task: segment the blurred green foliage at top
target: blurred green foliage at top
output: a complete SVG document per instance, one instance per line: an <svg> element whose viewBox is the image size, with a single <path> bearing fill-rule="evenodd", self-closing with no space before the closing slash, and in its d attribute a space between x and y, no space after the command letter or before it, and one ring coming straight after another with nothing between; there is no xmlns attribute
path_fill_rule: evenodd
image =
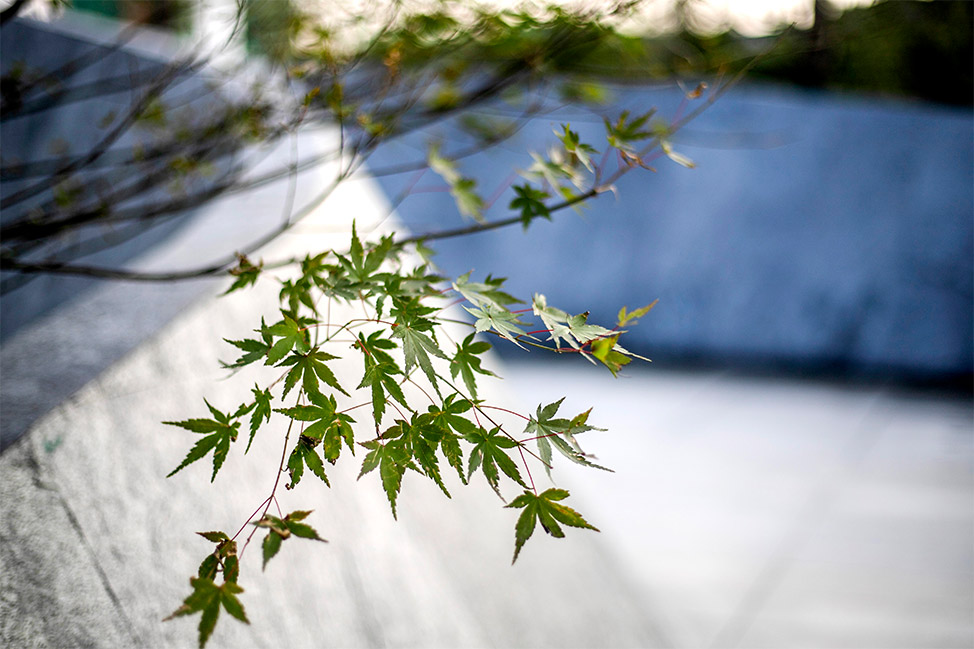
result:
<svg viewBox="0 0 974 649"><path fill-rule="evenodd" d="M815 20L811 29L787 29L784 34L752 39L731 31L714 35L698 34L689 29L644 37L624 28L630 7L616 5L614 12L593 13L586 19L553 6L542 11L474 9L455 2L426 4L420 13L400 12L391 24L365 25L376 16L357 16L358 25L338 24L302 12L303 3L280 0L247 0L249 47L281 63L315 62L341 64L351 57L368 59L394 70L434 66L456 79L480 65L510 62L542 66L541 74L567 74L599 80L644 82L659 79L735 70L756 54L770 50L750 72L751 77L795 83L801 85L917 98L967 106L974 100L974 48L974 3L966 1L893 1L839 12L825 0L815 2ZM380 31L378 38L365 40L367 51L347 47L347 32L357 30L366 33ZM560 33L561 45L554 53L550 50L551 34ZM546 57L533 56L547 47Z"/></svg>
<svg viewBox="0 0 974 649"><path fill-rule="evenodd" d="M149 24L179 31L188 31L191 26L189 14L192 0L64 0L65 5L75 9L133 22ZM59 2L51 1L56 6Z"/></svg>
<svg viewBox="0 0 974 649"><path fill-rule="evenodd" d="M581 79L642 82L734 70L760 52L767 52L750 71L751 77L819 87L916 98L957 105L974 105L974 2L967 0L897 0L839 12L826 0L816 0L813 27L760 38L749 38L730 31L719 34L700 34L685 26L674 33L641 36L624 27L640 2L616 2L603 11L571 12L555 6L544 8L493 9L450 0L414 5L403 3L401 12L356 15L346 10L344 20L332 20L321 3L294 0L240 0L245 13L248 50L280 63L339 65L353 59L368 59L392 71L436 67L445 80L457 79L480 66L516 63L542 74L566 74ZM74 8L185 30L191 0L72 0ZM599 100L605 96L595 86L577 82L578 100ZM552 35L558 34L559 48L551 50ZM449 103L449 87L444 87L443 101ZM692 3L676 3L677 10Z"/></svg>

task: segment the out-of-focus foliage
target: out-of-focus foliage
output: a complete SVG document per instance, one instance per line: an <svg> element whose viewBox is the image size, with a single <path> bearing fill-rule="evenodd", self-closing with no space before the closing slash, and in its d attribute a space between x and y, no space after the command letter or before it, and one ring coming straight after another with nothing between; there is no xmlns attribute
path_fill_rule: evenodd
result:
<svg viewBox="0 0 974 649"><path fill-rule="evenodd" d="M917 98L956 105L971 105L974 100L974 3L963 1L894 1L837 12L827 2L816 2L815 24L809 29L793 29L778 37L746 38L731 31L716 35L699 35L687 30L677 35L661 37L651 42L649 48L660 66L660 55L669 48L674 69L716 69L768 48L770 40L779 39L770 55L761 59L751 71L752 78L784 81L801 85Z"/></svg>
<svg viewBox="0 0 974 649"><path fill-rule="evenodd" d="M786 36L778 53L757 66L754 73L789 80L805 85L831 87L914 97L952 104L971 105L974 94L974 2L886 2L873 7L849 10L837 17L825 16L819 29L794 32Z"/></svg>
<svg viewBox="0 0 974 649"><path fill-rule="evenodd" d="M144 23L184 31L189 29L191 0L70 0L66 5L78 10L88 11L113 18L117 18L137 23Z"/></svg>

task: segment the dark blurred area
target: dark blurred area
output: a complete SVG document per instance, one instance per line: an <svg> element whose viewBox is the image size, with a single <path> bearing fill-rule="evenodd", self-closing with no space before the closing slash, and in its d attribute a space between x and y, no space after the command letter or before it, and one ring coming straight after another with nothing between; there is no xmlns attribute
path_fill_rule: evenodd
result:
<svg viewBox="0 0 974 649"><path fill-rule="evenodd" d="M735 62L773 44L770 54L758 62L751 71L750 78L791 83L804 87L854 91L893 97L910 97L954 105L971 105L974 97L974 3L966 1L896 1L838 11L828 0L814 0L814 25L809 29L790 29L781 35L755 39L729 32L706 37L686 28L678 36L662 38L658 44L667 46L677 40L682 44L672 50L684 55L683 66L675 62L674 67L715 69Z"/></svg>
<svg viewBox="0 0 974 649"><path fill-rule="evenodd" d="M72 9L96 14L129 22L156 26L181 31L185 31L191 28L190 10L193 0L71 0L70 5Z"/></svg>

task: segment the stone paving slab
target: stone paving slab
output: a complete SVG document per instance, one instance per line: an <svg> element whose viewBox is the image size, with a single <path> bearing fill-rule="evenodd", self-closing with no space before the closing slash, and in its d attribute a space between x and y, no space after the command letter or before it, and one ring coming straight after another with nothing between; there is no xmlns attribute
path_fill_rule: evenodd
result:
<svg viewBox="0 0 974 649"><path fill-rule="evenodd" d="M507 379L516 395L530 394L543 403L566 396L565 407L578 410L594 405L591 421L611 430L589 436L586 448L617 473L606 474L569 466L560 470L633 579L637 580L663 631L675 647L965 647L974 646L974 430L970 398L912 394L879 386L856 386L741 377L728 374L665 372L655 366L616 380L581 363L554 366L507 364Z"/></svg>

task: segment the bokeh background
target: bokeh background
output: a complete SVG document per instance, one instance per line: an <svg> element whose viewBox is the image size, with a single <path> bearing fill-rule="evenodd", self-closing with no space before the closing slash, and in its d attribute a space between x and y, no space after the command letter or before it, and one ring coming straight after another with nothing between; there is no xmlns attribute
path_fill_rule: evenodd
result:
<svg viewBox="0 0 974 649"><path fill-rule="evenodd" d="M663 646L968 647L974 645L974 420L972 416L974 261L974 5L967 2L687 1L647 2L625 33L642 47L617 48L589 61L588 80L567 94L543 88L503 97L473 113L479 124L506 125L538 101L545 109L505 141L458 163L488 199L487 219L507 214L511 170L530 167L529 151L544 152L566 122L601 152L604 117L656 108L660 120L675 121L707 103L720 80L760 53L748 74L672 138L673 146L694 168L658 156L577 213L567 210L532 225L437 242L433 259L445 275L507 275L507 290L525 300L540 292L555 306L611 327L618 309L659 302L627 335L626 348L653 360L630 364L618 379L576 357L555 357L498 345L500 357L488 364L527 411L565 396L565 410L594 408L591 421L609 432L592 432L586 446L615 474L561 466L556 477L598 527L611 587L632 601L611 623L653 628L653 642ZM3 447L8 448L53 408L160 331L179 313L216 287L204 281L163 289L126 285L108 290L100 280L59 277L29 279L4 271L0 314ZM206 32L207 3L74 0L60 27L26 20L4 27L0 60L5 76L27 54L36 66L53 67L104 41L114 21L151 17L162 36ZM426 157L432 139L446 155L478 143L475 122L448 119L378 149L367 167L403 225L416 234L461 224L446 184L431 172L396 171ZM76 259L99 264L134 263L164 249L163 261L187 264L220 247L230 250L278 219L269 202L253 202L229 240L218 226L187 242L193 211L144 233L122 233L120 244L73 251ZM3 195L18 189L17 164L98 140L90 125L120 97L82 101L37 116L3 120ZM247 40L234 56L274 59L273 24L289 6L282 0L252 13ZM164 49L104 51L103 70L153 70L166 55ZM190 76L180 88L184 98L199 94L206 81ZM498 642L518 646L516 633Z"/></svg>

